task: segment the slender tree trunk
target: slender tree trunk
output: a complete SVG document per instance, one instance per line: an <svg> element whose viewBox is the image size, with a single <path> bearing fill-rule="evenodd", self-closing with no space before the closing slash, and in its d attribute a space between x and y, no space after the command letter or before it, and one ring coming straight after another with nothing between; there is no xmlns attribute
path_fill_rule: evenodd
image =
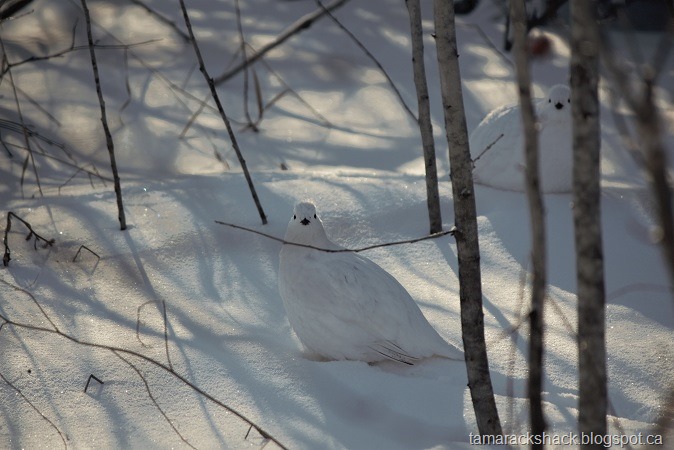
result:
<svg viewBox="0 0 674 450"><path fill-rule="evenodd" d="M472 166L462 94L455 29L453 0L434 0L434 14L437 49L445 124L449 152L456 232L455 236L457 244L462 332L469 386L480 435L501 435L502 430L495 402L489 369L484 333L479 248L475 200L472 176Z"/></svg>
<svg viewBox="0 0 674 450"><path fill-rule="evenodd" d="M574 179L574 222L577 265L579 376L579 430L581 434L605 435L607 430L606 418L607 410L607 380L605 334L605 292L600 200L600 131L598 93L598 68L599 44L597 24L594 16L595 2L586 0L571 0L571 88L572 92ZM584 449L600 449L602 445L590 443L583 445Z"/></svg>
<svg viewBox="0 0 674 450"><path fill-rule="evenodd" d="M659 241L668 270L670 285L674 285L674 212L672 208L672 193L670 187L671 180L667 172L669 164L665 146L662 139L663 133L663 124L653 97L653 88L665 68L665 62L671 52L674 36L669 32L662 35L650 62L641 65L638 83L631 83L623 67L619 67L615 60L615 53L611 47L610 40L605 34L601 36L601 47L602 59L612 77L618 91L634 114L640 147L644 157L645 166L650 177L651 188L656 202L659 221ZM668 393L663 395L662 412L653 433L664 437L664 447L671 447L672 434L669 430L674 420L674 386L670 386Z"/></svg>
<svg viewBox="0 0 674 450"><path fill-rule="evenodd" d="M520 98L520 106L525 133L526 189L529 206L532 235L532 259L533 273L531 307L529 318L530 326L528 395L530 407L531 434L542 437L546 427L542 406L544 335L544 303L546 292L546 253L545 214L542 196L540 191L538 133L536 127L536 117L531 97L530 86L531 82L526 45L527 29L524 0L510 0L514 45L514 52ZM531 449L543 449L543 443L534 441Z"/></svg>
<svg viewBox="0 0 674 450"><path fill-rule="evenodd" d="M425 163L427 202L431 234L442 231L442 222L439 196L436 159L430 111L430 107L424 61L424 53L420 6L420 0L406 0L410 21L413 56L413 70L418 102L418 124L421 136Z"/></svg>

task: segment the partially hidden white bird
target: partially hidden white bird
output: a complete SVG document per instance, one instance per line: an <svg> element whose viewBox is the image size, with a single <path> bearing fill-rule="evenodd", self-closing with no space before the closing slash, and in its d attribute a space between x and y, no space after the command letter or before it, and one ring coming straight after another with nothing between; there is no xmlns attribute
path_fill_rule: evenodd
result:
<svg viewBox="0 0 674 450"><path fill-rule="evenodd" d="M402 285L391 275L369 259L352 252L327 252L297 245L284 244L280 253L279 289L290 324L301 342L309 352L329 360L353 360L374 362L388 359L411 365L420 359L436 356L463 361L463 352L445 341L429 323L415 302ZM296 205L285 236L285 241L329 250L344 250L329 239L313 203L305 201Z"/></svg>
<svg viewBox="0 0 674 450"><path fill-rule="evenodd" d="M525 191L525 171L524 136L520 106L517 104L500 107L489 113L471 134L469 141L474 168L473 176L476 183L506 190ZM570 91L567 85L555 85L550 89L546 98L535 101L534 106L538 122L539 138L539 170L542 192L547 193L572 192L572 141Z"/></svg>

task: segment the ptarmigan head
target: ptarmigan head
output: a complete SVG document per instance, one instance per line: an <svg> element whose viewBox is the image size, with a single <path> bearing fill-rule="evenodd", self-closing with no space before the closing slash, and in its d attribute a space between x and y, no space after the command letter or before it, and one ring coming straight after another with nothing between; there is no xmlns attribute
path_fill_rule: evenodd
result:
<svg viewBox="0 0 674 450"><path fill-rule="evenodd" d="M538 112L540 120L545 123L547 121L554 122L565 121L569 121L571 117L570 90L568 86L559 84L552 87L548 92L547 98L540 103L540 109Z"/></svg>
<svg viewBox="0 0 674 450"><path fill-rule="evenodd" d="M289 223L285 238L286 241L316 246L323 247L329 242L321 220L317 213L316 206L310 201L303 201L296 204L294 210L293 215Z"/></svg>
<svg viewBox="0 0 674 450"><path fill-rule="evenodd" d="M561 110L570 107L570 90L568 86L559 84L554 86L549 90L548 95L547 101L549 106L553 107L558 110Z"/></svg>

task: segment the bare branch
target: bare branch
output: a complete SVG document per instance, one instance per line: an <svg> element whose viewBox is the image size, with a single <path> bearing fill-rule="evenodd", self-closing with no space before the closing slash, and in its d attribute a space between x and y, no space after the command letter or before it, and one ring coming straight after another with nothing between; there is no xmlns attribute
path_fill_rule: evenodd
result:
<svg viewBox="0 0 674 450"><path fill-rule="evenodd" d="M76 338L57 329L52 329L20 322L12 320L0 313L0 317L4 322L3 326L5 325L59 336L77 344L88 347L102 349L132 356L139 358L168 373L181 382L186 385L199 394L222 408L228 411L248 424L252 425L282 449L288 449L283 444L244 415L216 398L165 365L147 356L132 350L90 342ZM13 287L12 285L0 279L1 282Z"/></svg>
<svg viewBox="0 0 674 450"><path fill-rule="evenodd" d="M495 140L491 143L476 157L472 160L472 166L474 169L475 165L476 160L477 161L488 151L502 138L505 136L502 132Z"/></svg>
<svg viewBox="0 0 674 450"><path fill-rule="evenodd" d="M61 439L63 443L65 448L67 449L67 445L66 440L64 435L56 425L45 415L27 398L23 392L12 383L0 372L0 377L4 382L18 393L24 401L44 419L51 427L55 429ZM5 323L11 324L11 322L7 321Z"/></svg>
<svg viewBox="0 0 674 450"><path fill-rule="evenodd" d="M248 105L249 78L248 69L248 65L244 65L243 69L244 73L243 102L244 114L248 123L247 124L253 131L257 132L258 129L253 122L250 116ZM246 46L246 42L244 37L241 19L241 14L239 0L234 0L236 19L240 42L240 51L243 61L247 61Z"/></svg>
<svg viewBox="0 0 674 450"><path fill-rule="evenodd" d="M531 428L532 435L542 436L547 427L543 411L542 398L543 385L544 325L544 313L546 289L546 249L545 212L540 188L538 134L536 127L536 118L531 95L531 78L526 47L526 38L527 30L524 0L510 0L510 13L513 30L514 52L521 112L525 142L525 167L526 191L529 205L532 236L532 250L531 254L533 275L531 298L531 308L529 312L530 333L528 366L529 372L527 387ZM534 442L531 449L543 449L543 442Z"/></svg>
<svg viewBox="0 0 674 450"><path fill-rule="evenodd" d="M123 230L127 229L123 204L121 188L114 150L114 144L107 121L105 103L101 87L100 82L92 34L90 16L88 8L85 0L81 0L81 3L85 18L87 34L95 84L101 112L101 119L103 127L113 175L114 189L116 196L118 212L118 219L120 223L120 229Z"/></svg>
<svg viewBox="0 0 674 450"><path fill-rule="evenodd" d="M310 245L291 242L285 240L253 229L230 223L215 220L216 223L238 229L254 233L263 236L281 243L285 245L290 245L312 249L329 253L340 253L351 252L355 253L383 247L394 246L404 244L414 243L430 239L433 239L447 235L452 235L456 232L454 229L431 234L424 237L372 245L354 249L330 249L318 247Z"/></svg>
<svg viewBox="0 0 674 450"><path fill-rule="evenodd" d="M182 441L191 448L196 449L179 431L170 419L166 413L160 406L157 401L152 392L146 378L138 368L134 364L114 350L111 352L127 364L136 372L143 382L145 386L146 391L152 402L170 426Z"/></svg>
<svg viewBox="0 0 674 450"><path fill-rule="evenodd" d="M387 82L396 95L401 105L414 122L420 121L405 101L400 92L386 70L378 60L357 37L330 12L326 6L324 6L321 0L315 0L318 5L325 10L326 13L333 21L365 54L376 66L384 76ZM422 50L422 56L423 54L423 43L421 40ZM422 59L420 64L424 64ZM421 27L420 22L419 27Z"/></svg>
<svg viewBox="0 0 674 450"><path fill-rule="evenodd" d="M29 157L36 178L36 182L40 195L43 196L41 185L31 146L30 147L29 135L26 127L18 98L17 91L11 69L7 69L10 78L10 82L12 87L14 99L21 126L23 132L24 142L28 151L28 156L26 160L27 162ZM0 47L3 53L3 67L9 67L9 63L7 59L7 53L5 48L4 41L0 35ZM25 164L22 172L21 183L23 189L23 176L27 166Z"/></svg>
<svg viewBox="0 0 674 450"><path fill-rule="evenodd" d="M229 120L221 103L215 87L214 80L209 75L206 68L197 42L192 29L191 24L184 0L180 0L181 9L182 9L185 22L187 28L199 63L200 69L210 89L211 93L221 117L225 125L234 149L245 176L250 191L263 224L267 224L267 219L258 197L245 161L239 147Z"/></svg>
<svg viewBox="0 0 674 450"><path fill-rule="evenodd" d="M168 338L168 326L167 311L166 302L164 298L162 298L163 314L164 338L164 342L165 350L167 361L170 371L174 371L169 351Z"/></svg>
<svg viewBox="0 0 674 450"><path fill-rule="evenodd" d="M30 230L25 240L30 240L31 238L35 238L35 249L37 246L37 241L44 241L43 249L49 246L51 246L55 243L55 239L47 239L36 233L29 223L10 210L7 215L7 223L3 239L4 248L3 265L7 267L11 259L10 254L10 250L8 242L8 235L11 229L11 218L13 217L20 221Z"/></svg>
<svg viewBox="0 0 674 450"><path fill-rule="evenodd" d="M215 84L219 84L228 80L246 67L252 64L269 52L283 43L291 37L311 27L313 23L327 13L343 5L348 0L335 0L330 4L302 17L288 27L273 41L265 45L247 59L244 58L242 62L227 71L213 80ZM193 34L188 28L189 33L194 41Z"/></svg>

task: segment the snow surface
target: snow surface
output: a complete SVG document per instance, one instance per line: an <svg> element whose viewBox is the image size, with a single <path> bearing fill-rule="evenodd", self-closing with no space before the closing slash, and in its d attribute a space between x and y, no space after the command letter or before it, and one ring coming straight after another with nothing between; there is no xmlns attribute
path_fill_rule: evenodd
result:
<svg viewBox="0 0 674 450"><path fill-rule="evenodd" d="M469 448L468 435L477 431L463 364L434 358L408 368L395 363L319 362L305 356L287 321L276 284L280 243L261 236L214 223L216 219L282 237L295 201L311 196L320 205L326 230L339 245L355 247L423 236L428 232L420 138L417 129L376 67L333 22L326 18L268 54L255 68L265 102L283 94L265 113L257 133L243 127L242 73L219 88L270 223L262 226L220 118L208 105L180 139L181 133L208 93L191 49L174 30L133 5L91 1L95 35L102 46L148 42L125 51L115 47L96 50L122 182L128 230L120 233L111 182L92 178L56 158L111 177L87 49L12 68L24 119L43 135L66 146L68 153L41 140L34 159L44 195L40 195L31 163L24 175L23 135L3 129L2 137L13 157L0 148L0 210L15 212L56 245L45 250L23 240L28 231L14 219L9 237L13 261L0 271L0 313L13 321L51 329L45 313L62 332L78 340L140 353L166 368L133 355L80 344L52 333L4 324L0 336L0 448L73 448L273 447L257 430L189 387L177 375L242 414L288 448ZM630 118L625 106L611 104L606 83L602 83L602 165L604 242L606 262L610 432L647 434L653 427L674 374L673 305L660 249L652 242L655 220L647 185L621 139L614 117ZM526 195L477 186L486 334L496 398L506 433L526 433L526 325L526 275L530 243ZM577 415L577 358L575 342L575 281L571 195L546 195L549 277L544 402L551 433L575 432ZM401 281L443 339L460 343L456 247L452 236L406 245L378 248L365 254ZM457 32L469 133L493 108L517 101L512 63L500 51L504 23L494 2L483 0L475 13L458 19ZM414 111L415 100L407 13L401 1L350 2L335 13L381 62ZM77 17L76 45L85 44L79 2L35 1L33 14L3 24L1 32L11 62L68 49ZM238 49L233 2L187 1L211 76L221 74ZM244 35L258 48L317 5L312 1L241 1ZM427 69L440 175L444 229L452 227L452 201L434 50L430 2L423 2ZM553 43L553 55L533 62L534 95L542 97L550 86L568 81L568 31L562 25L546 30ZM656 95L667 125L666 144L672 148L672 63L668 61ZM11 85L5 74L0 103L4 119L18 122ZM183 21L176 3L147 0L148 4L179 25ZM637 43L652 49L658 37L644 34ZM72 262L81 244L100 254L100 260L85 250ZM91 373L105 383L91 382L86 394L82 391ZM258 115L251 90L250 115ZM302 97L285 94L286 85Z"/></svg>

